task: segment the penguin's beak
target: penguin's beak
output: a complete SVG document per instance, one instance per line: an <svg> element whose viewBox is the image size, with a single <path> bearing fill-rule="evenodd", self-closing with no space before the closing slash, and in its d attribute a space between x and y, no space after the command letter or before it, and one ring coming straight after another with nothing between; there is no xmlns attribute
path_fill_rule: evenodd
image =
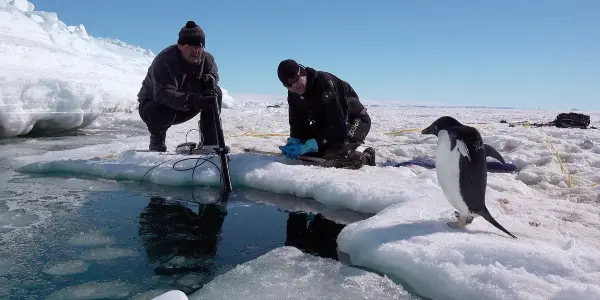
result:
<svg viewBox="0 0 600 300"><path fill-rule="evenodd" d="M426 128L421 131L421 134L433 134L432 126L430 126Z"/></svg>

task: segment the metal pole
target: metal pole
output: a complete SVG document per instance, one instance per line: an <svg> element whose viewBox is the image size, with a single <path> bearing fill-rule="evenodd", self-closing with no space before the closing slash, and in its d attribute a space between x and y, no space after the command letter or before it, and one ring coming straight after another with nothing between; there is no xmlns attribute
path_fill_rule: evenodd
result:
<svg viewBox="0 0 600 300"><path fill-rule="evenodd" d="M228 155L229 151L229 147L226 146L222 126L219 109L218 97L219 96L215 94L212 107L214 119L216 123L215 125L218 147L215 151L217 152L220 157L221 165L221 174L223 182L222 188L222 192L227 193L232 192L232 186L228 163L229 161ZM216 92L217 86L216 82L213 77L213 88Z"/></svg>

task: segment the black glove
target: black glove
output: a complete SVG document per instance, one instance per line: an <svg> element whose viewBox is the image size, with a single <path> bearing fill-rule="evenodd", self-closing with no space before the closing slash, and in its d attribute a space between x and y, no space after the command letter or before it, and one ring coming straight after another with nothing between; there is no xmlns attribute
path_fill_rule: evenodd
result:
<svg viewBox="0 0 600 300"><path fill-rule="evenodd" d="M216 97L216 94L210 93L197 94L195 93L190 93L187 100L188 101L187 106L188 106L190 110L207 110L211 109L214 102L214 97Z"/></svg>
<svg viewBox="0 0 600 300"><path fill-rule="evenodd" d="M209 94L215 92L216 87L215 82L215 78L210 74L205 74L201 76L191 76L187 81L187 91L197 94Z"/></svg>
<svg viewBox="0 0 600 300"><path fill-rule="evenodd" d="M211 109L216 97L218 97L217 93L215 89L215 78L210 74L205 74L199 78L196 77L191 83L191 88L192 92L188 98L188 107L193 110L206 110Z"/></svg>
<svg viewBox="0 0 600 300"><path fill-rule="evenodd" d="M215 90L216 86L215 77L208 73L206 74L204 74L201 79L202 83L203 89L208 90Z"/></svg>

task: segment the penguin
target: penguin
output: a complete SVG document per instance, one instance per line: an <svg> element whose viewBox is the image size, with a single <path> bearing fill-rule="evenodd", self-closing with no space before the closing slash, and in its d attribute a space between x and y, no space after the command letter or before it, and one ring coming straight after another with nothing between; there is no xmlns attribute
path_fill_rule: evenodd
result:
<svg viewBox="0 0 600 300"><path fill-rule="evenodd" d="M483 143L481 135L475 128L464 125L452 117L443 116L421 131L422 134L434 135L438 137L436 153L436 172L439 184L445 196L451 205L457 210L455 213L456 221L446 223L452 228L462 228L471 223L476 215L481 216L490 223L503 232L516 239L517 237L504 228L492 217L485 204L485 198L487 183L487 168L486 157L490 156L504 163L502 156L492 147Z"/></svg>

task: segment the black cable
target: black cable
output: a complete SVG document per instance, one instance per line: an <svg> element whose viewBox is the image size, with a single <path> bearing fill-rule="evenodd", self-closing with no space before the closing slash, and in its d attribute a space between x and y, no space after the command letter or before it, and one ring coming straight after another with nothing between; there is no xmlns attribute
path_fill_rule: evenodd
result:
<svg viewBox="0 0 600 300"><path fill-rule="evenodd" d="M192 170L192 177L190 181L193 181L195 171L198 167L207 162L211 164L216 168L219 175L220 181L220 185L222 184L222 180L221 171L218 165L211 161L210 162L210 158L215 157L217 155L213 155L207 158L197 157L195 158L193 157L181 159L177 161L173 164L172 168L177 171L185 171ZM183 169L177 169L175 166L179 163L183 161L190 160L194 160L192 159L196 159L196 162L194 166L189 168ZM201 160L203 161L199 164L198 164Z"/></svg>
<svg viewBox="0 0 600 300"><path fill-rule="evenodd" d="M203 144L204 140L203 135L198 129L191 129L186 133L185 137L185 141L187 144L188 140L188 134L193 131L198 131L200 136L200 140L198 146L197 144L197 148L200 148Z"/></svg>
<svg viewBox="0 0 600 300"><path fill-rule="evenodd" d="M187 171L192 170L192 177L189 182L193 182L193 180L196 168L207 162L211 163L216 168L219 175L219 185L222 186L223 184L223 175L221 170L218 165L211 161L209 159L218 155L212 155L207 158L197 157L190 157L178 160L173 164L172 168L177 171ZM194 131L198 131L200 140L196 146L196 150L202 147L204 143L204 137L202 133L201 133L199 129L190 129L185 136L185 143L188 143L188 136L190 132ZM188 160L192 160L194 159L197 161L193 167L182 169L177 169L176 166L179 163ZM141 181L143 182L145 177L150 171L159 166L172 160L166 160L152 167L142 176ZM203 161L200 163L198 162Z"/></svg>
<svg viewBox="0 0 600 300"><path fill-rule="evenodd" d="M178 160L173 164L172 168L177 171L187 171L192 170L192 177L189 181L193 181L194 176L196 168L207 162L211 163L217 170L220 179L219 184L222 185L222 176L220 168L213 162L209 159L217 155L212 155L207 158L199 157L201 156L195 157L190 157ZM177 169L176 166L177 164L187 160L194 160L195 158L196 162L194 166L189 168L181 169ZM172 160L166 160L152 167L142 176L141 181L143 182L145 177L150 171L159 166ZM187 144L187 137L189 133L195 130L200 131L196 129L190 129L186 134L185 140ZM200 148L201 144L196 147ZM200 163L198 162L203 161ZM203 136L202 139L203 141Z"/></svg>
<svg viewBox="0 0 600 300"><path fill-rule="evenodd" d="M220 184L222 184L222 180L221 171L219 167L214 162L210 161L210 158L217 156L215 155L214 155L207 158L200 157L191 157L185 158L178 160L173 164L172 168L177 171L186 171L193 170L192 172L192 176L191 181L193 181L195 170L197 168L206 162L208 162L213 165L214 165L217 170L219 174L220 180ZM194 166L189 168L179 169L176 168L176 165L181 162L188 160L196 160L196 162ZM172 160L173 159L171 159L162 162L152 167L142 176L141 181L144 181L145 176L152 170L157 167ZM201 161L203 161L199 164L197 164Z"/></svg>

